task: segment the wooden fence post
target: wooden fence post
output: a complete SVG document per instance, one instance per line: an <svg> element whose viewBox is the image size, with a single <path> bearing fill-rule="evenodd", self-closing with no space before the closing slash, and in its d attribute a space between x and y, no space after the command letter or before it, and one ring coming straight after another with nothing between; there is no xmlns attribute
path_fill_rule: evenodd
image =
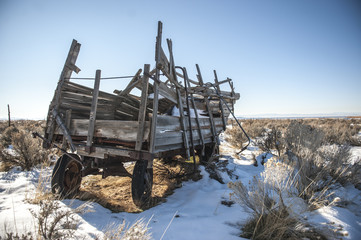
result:
<svg viewBox="0 0 361 240"><path fill-rule="evenodd" d="M10 111L10 107L8 103L7 107L8 105L8 125L10 128L11 124Z"/></svg>

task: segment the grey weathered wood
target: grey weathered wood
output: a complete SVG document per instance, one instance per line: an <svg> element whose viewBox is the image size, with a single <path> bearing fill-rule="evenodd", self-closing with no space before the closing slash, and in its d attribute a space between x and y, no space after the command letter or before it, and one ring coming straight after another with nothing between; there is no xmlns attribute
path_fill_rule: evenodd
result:
<svg viewBox="0 0 361 240"><path fill-rule="evenodd" d="M166 98L170 100L171 102L176 103L177 103L177 94L175 90L173 89L168 88L166 84L162 82L160 82L159 85L159 91L160 95L161 95Z"/></svg>
<svg viewBox="0 0 361 240"><path fill-rule="evenodd" d="M224 108L234 102L239 96L234 92L230 79L214 83L216 87L229 81L232 92L219 91L225 100L224 104L220 103L220 99L215 90L208 84L204 84L198 65L198 82L191 80L184 71L184 76L176 72L171 40L168 41L169 58L162 49L162 23L159 21L156 48L156 66L151 72L149 64L144 66L144 74L141 78L141 70L137 72L124 90L111 94L99 91L99 87L89 88L69 81L70 76L62 76L63 82L57 97L59 114L53 115L61 118L71 110L71 119L68 114L64 125L68 132L57 128L51 141L63 139L64 145L69 139L75 142L79 155L104 158L108 155L122 156L126 159L139 160L142 156L149 161L148 167L152 167L151 162L152 157L169 155L162 152L174 150L178 153L185 150L185 155L189 160L192 147L198 150L206 144L219 142L218 135L224 127L224 118L228 117L230 111ZM75 46L69 56L71 61L64 67L68 71L79 71L75 64L76 58L80 48ZM177 104L180 112L180 117L165 115ZM141 96L135 96L131 94L133 88L141 90ZM195 117L190 117L191 113L185 114L185 110L190 111L194 108ZM178 77L184 78L184 86L178 81ZM153 100L148 99L149 94L154 94ZM55 106L55 99L50 107ZM46 133L51 132L48 127ZM144 143L149 143L148 148ZM187 108L183 105L188 103ZM97 96L93 95L97 92Z"/></svg>
<svg viewBox="0 0 361 240"><path fill-rule="evenodd" d="M97 147L99 146L93 146L92 149L93 151L89 153L87 147L83 145L78 145L77 148L78 155L79 154L83 156L87 156L91 157L104 159L106 155L107 156L111 155L116 156L120 156L129 158L134 150L124 149L120 148L116 148L107 146Z"/></svg>
<svg viewBox="0 0 361 240"><path fill-rule="evenodd" d="M135 142L137 138L138 121L105 120L97 120L94 129L94 138L102 138L115 139L120 141ZM72 136L83 137L87 137L88 133L89 123L89 119L76 119L72 118L70 123L69 134ZM144 129L143 140L144 141L148 140L150 129L150 125L149 121L145 121L144 125ZM57 130L54 134L62 134L61 130Z"/></svg>
<svg viewBox="0 0 361 240"><path fill-rule="evenodd" d="M145 64L144 67L144 75L142 79L142 87L143 85L141 96L141 100L138 118L138 125L137 138L135 148L135 150L140 151L142 148L144 133L144 126L146 110L147 105L148 87L149 77L146 75L149 74L150 66L149 64Z"/></svg>
<svg viewBox="0 0 361 240"><path fill-rule="evenodd" d="M149 150L152 154L155 150L155 137L156 127L158 112L158 106L159 90L158 83L160 80L160 71L157 66L157 68L155 74L155 80L153 86L153 91L154 95L153 100L153 111L151 125L151 130L150 143ZM158 23L158 31L156 39L156 55L155 53L156 66L160 65L161 57L161 51L162 31L162 23L160 20Z"/></svg>
<svg viewBox="0 0 361 240"><path fill-rule="evenodd" d="M181 128L182 128L183 140L185 150L187 159L189 160L190 158L189 142L188 141L187 130L185 126L186 123L184 113L183 101L182 96L180 90L180 89L176 84L177 102L178 106L180 115L180 119L179 117ZM172 48L172 41L168 38L167 41L170 57L170 74L173 78L173 82L177 82L177 78L175 68L173 53Z"/></svg>
<svg viewBox="0 0 361 240"><path fill-rule="evenodd" d="M188 77L188 79L192 84L199 85L199 82L191 79ZM176 75L184 79L184 78L183 74L176 72Z"/></svg>
<svg viewBox="0 0 361 240"><path fill-rule="evenodd" d="M232 80L228 78L226 80L218 81L219 82L215 83L215 86L219 86L225 83L228 83Z"/></svg>
<svg viewBox="0 0 361 240"><path fill-rule="evenodd" d="M70 109L66 111L65 120L65 125L68 130L70 128L71 114L71 109ZM67 139L65 135L63 137L63 141L62 148L66 150L67 148Z"/></svg>
<svg viewBox="0 0 361 240"><path fill-rule="evenodd" d="M142 69L139 69L127 86L124 90L119 92L118 96L125 96L130 93L133 88L136 87L136 86L141 79L140 80L140 75L142 71Z"/></svg>
<svg viewBox="0 0 361 240"><path fill-rule="evenodd" d="M67 141L69 144L72 152L74 153L76 150L74 145L73 144L71 136L68 129L65 125L63 120L59 115L55 108L53 108L52 111L52 115L53 115L55 119L57 124L58 124L59 128L63 135L64 136L66 137ZM52 129L49 130L52 131ZM54 135L54 132L53 133Z"/></svg>
<svg viewBox="0 0 361 240"><path fill-rule="evenodd" d="M218 144L219 144L219 140L217 135L216 133L216 129L215 129L213 116L210 110L209 101L207 97L205 97L204 100L206 104L206 110L208 113L210 124L211 125L211 129L213 136L213 141ZM205 85L204 84L201 72L198 64L196 64L197 71L198 75L197 75L200 85L201 86Z"/></svg>
<svg viewBox="0 0 361 240"><path fill-rule="evenodd" d="M226 130L226 121L224 113L223 104L223 103L220 98L219 101L219 106L221 113L223 124L223 130ZM220 94L220 91L221 93L220 88L217 75L216 70L214 70L215 84L217 89Z"/></svg>
<svg viewBox="0 0 361 240"><path fill-rule="evenodd" d="M55 116L52 117L52 110L55 109L57 113L58 112L60 103L61 95L64 83L69 81L70 78L73 71L77 71L75 72L77 73L81 70L75 66L76 60L78 56L80 50L80 46L81 46L74 38L73 40L70 48L62 71L55 91L53 99L49 107L48 116L47 115L46 129L50 129L49 133L44 136L47 140L51 141L53 140L53 136L56 125L56 121L54 120ZM50 147L45 140L43 145L46 149Z"/></svg>
<svg viewBox="0 0 361 240"><path fill-rule="evenodd" d="M7 105L8 109L8 127L12 126L11 125L11 121L10 112L10 105L9 104Z"/></svg>
<svg viewBox="0 0 361 240"><path fill-rule="evenodd" d="M231 90L231 97L234 97L235 95L233 84L232 80L230 78L229 81L230 79L229 83ZM231 106L232 108L231 109L233 113L234 110L234 102L236 101L232 100L231 102Z"/></svg>
<svg viewBox="0 0 361 240"><path fill-rule="evenodd" d="M188 115L188 122L190 130L189 133L190 145L191 145L192 155L195 164L195 148L194 135L192 130L191 111L189 101L189 96L193 97L193 95L188 93L188 88L190 85L186 68L182 68L182 69L184 73L184 83L186 103ZM196 115L196 120L198 120L197 111L195 108L195 105L193 105L193 108ZM204 149L204 144L202 144L202 148ZM201 134L200 134L201 140L202 138L202 134ZM200 133L202 132L200 130ZM204 152L204 150L201 151Z"/></svg>
<svg viewBox="0 0 361 240"><path fill-rule="evenodd" d="M94 84L93 95L92 103L90 113L88 130L87 141L86 147L91 147L93 141L95 122L96 120L97 106L99 91L100 84L101 70L96 70L95 80Z"/></svg>
<svg viewBox="0 0 361 240"><path fill-rule="evenodd" d="M199 119L198 112L194 99L192 92L190 95L191 99L192 107L193 107L196 119L197 126L198 130L198 135L199 133L202 147L202 153L200 154L204 155L204 151L205 147L204 143L204 139L201 128ZM188 85L189 88L190 86L190 85L189 81L187 81ZM187 77L186 75L185 77Z"/></svg>

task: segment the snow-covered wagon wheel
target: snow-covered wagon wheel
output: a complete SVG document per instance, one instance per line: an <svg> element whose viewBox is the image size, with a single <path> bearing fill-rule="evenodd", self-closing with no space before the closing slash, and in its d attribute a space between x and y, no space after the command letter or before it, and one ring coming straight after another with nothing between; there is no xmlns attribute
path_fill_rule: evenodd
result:
<svg viewBox="0 0 361 240"><path fill-rule="evenodd" d="M151 195L152 191L153 179L153 168L147 168L148 162L144 160L138 160L135 165L134 168L132 178L132 196L134 204L138 207L141 208L145 207L148 202L149 202Z"/></svg>
<svg viewBox="0 0 361 240"><path fill-rule="evenodd" d="M55 165L53 170L51 182L52 192L58 194L62 197L66 198L70 198L75 195L78 191L80 187L82 177L81 173L82 165L80 164L80 160L78 156L74 154L71 154L72 158L68 155L64 154L57 161ZM79 161L74 160L78 159Z"/></svg>

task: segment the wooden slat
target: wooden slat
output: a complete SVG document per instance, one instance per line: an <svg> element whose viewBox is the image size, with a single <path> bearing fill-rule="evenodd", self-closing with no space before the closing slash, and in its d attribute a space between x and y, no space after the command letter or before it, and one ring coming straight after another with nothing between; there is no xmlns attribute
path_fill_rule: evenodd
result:
<svg viewBox="0 0 361 240"><path fill-rule="evenodd" d="M70 109L66 111L65 121L65 125L68 130L70 128L71 114L71 109ZM66 150L67 148L67 139L65 135L63 135L63 139L62 148Z"/></svg>
<svg viewBox="0 0 361 240"><path fill-rule="evenodd" d="M142 79L142 87L143 85L141 96L141 103L139 111L138 120L138 125L137 138L135 148L135 150L140 151L141 149L143 144L144 128L145 119L147 102L148 88L149 77L146 75L149 74L150 66L149 64L145 64L144 67L144 73L145 73Z"/></svg>
<svg viewBox="0 0 361 240"><path fill-rule="evenodd" d="M138 125L138 121L132 121L110 120L97 120L94 129L94 138L102 138L117 139L121 141L125 141L134 142L136 141ZM69 134L72 136L77 136L86 137L88 133L89 120L85 119L72 119L70 125ZM145 121L144 134L143 140L146 141L149 136L149 121ZM61 130L57 130L55 134L62 134Z"/></svg>
<svg viewBox="0 0 361 240"><path fill-rule="evenodd" d="M89 120L88 131L87 138L87 142L86 146L89 147L91 147L93 140L95 123L96 119L97 110L97 106L99 91L100 84L101 70L97 70L96 72L95 81L94 85L92 102Z"/></svg>
<svg viewBox="0 0 361 240"><path fill-rule="evenodd" d="M160 79L160 71L157 67L155 74L155 80L153 86L154 97L153 98L153 111L151 125L151 132L149 150L152 154L155 150L155 138L157 123L158 112L158 108L159 88L158 83ZM156 39L156 55L155 53L156 66L158 66L158 64L160 64L161 55L161 51L162 31L162 23L160 20L158 23L158 31Z"/></svg>
<svg viewBox="0 0 361 240"><path fill-rule="evenodd" d="M176 84L177 102L178 106L180 115L179 119L180 121L180 125L182 129L183 141L184 147L186 152L186 156L189 161L190 158L190 151L189 147L188 136L186 132L187 131L186 127L186 123L184 113L183 101L182 96L180 91L180 87ZM169 39L167 39L168 48L170 55L170 76L173 77L171 81L174 83L177 82L177 79L175 67L173 54L172 47L172 41Z"/></svg>
<svg viewBox="0 0 361 240"><path fill-rule="evenodd" d="M128 95L131 91L138 83L139 81L140 83L140 75L142 71L142 69L139 69L132 79L129 83L127 87L122 91L121 90L119 94L117 95L120 96L124 96Z"/></svg>
<svg viewBox="0 0 361 240"><path fill-rule="evenodd" d="M218 144L220 143L218 137L218 135L216 133L216 129L215 129L213 116L210 112L210 110L209 101L207 97L203 99L205 100L206 106L206 111L208 112L210 124L211 125L211 129L213 136L213 141ZM198 64L196 64L197 71L198 75L197 76L199 80L200 85L203 86L203 79Z"/></svg>
<svg viewBox="0 0 361 240"><path fill-rule="evenodd" d="M79 72L81 70L75 66L76 60L78 56L80 49L81 44L79 44L74 38L70 48L62 71L54 94L52 102L50 104L48 112L46 127L48 130L44 137L50 141L52 141L54 132L56 125L56 121L53 119L56 117L51 115L54 108L56 112L59 112L60 102L62 89L63 89L66 82L68 82L71 75L73 71ZM46 148L50 147L45 140L43 146Z"/></svg>
<svg viewBox="0 0 361 240"><path fill-rule="evenodd" d="M221 113L223 124L223 130L226 130L226 121L223 108L223 104L221 100L219 102L219 107L221 111ZM216 70L214 70L214 74L216 87L219 94L221 92L217 75Z"/></svg>

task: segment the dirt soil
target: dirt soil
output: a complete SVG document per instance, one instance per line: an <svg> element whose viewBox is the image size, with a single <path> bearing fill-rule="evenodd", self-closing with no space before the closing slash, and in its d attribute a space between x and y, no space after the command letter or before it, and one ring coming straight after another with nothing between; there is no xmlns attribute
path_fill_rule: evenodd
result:
<svg viewBox="0 0 361 240"><path fill-rule="evenodd" d="M126 177L110 176L104 179L99 175L90 175L83 178L79 194L77 198L87 201L94 201L111 210L114 212L140 212L145 209L139 209L133 202L131 192L131 177ZM192 179L193 180L199 180L202 176L198 173L182 177L182 175L194 172L193 171L193 164L183 162L178 159L167 163L157 160L154 161L152 197L149 204L148 208L153 207L162 202L165 202L167 196L173 193L174 189L182 186L182 182ZM134 163L126 166L127 171L132 174Z"/></svg>

